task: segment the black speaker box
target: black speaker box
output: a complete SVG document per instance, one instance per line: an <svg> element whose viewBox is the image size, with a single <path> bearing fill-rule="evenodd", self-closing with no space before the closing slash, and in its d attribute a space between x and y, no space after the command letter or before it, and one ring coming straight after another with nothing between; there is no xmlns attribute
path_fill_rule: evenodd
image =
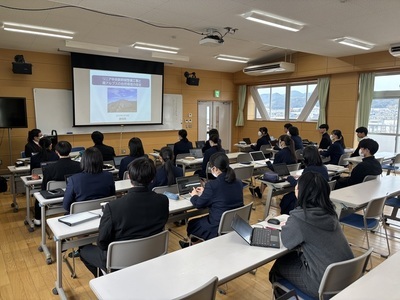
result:
<svg viewBox="0 0 400 300"><path fill-rule="evenodd" d="M188 77L186 81L187 86L188 85L197 86L199 85L199 79L201 78L198 78Z"/></svg>
<svg viewBox="0 0 400 300"><path fill-rule="evenodd" d="M32 74L32 64L28 63L24 63L12 62L12 69L13 73L18 74Z"/></svg>

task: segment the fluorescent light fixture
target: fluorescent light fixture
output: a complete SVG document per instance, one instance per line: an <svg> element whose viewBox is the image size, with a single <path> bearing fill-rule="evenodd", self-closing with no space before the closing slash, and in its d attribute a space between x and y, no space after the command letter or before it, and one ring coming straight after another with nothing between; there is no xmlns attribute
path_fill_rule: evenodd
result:
<svg viewBox="0 0 400 300"><path fill-rule="evenodd" d="M155 58L170 60L181 61L189 61L189 57L187 56L173 54L158 52L152 52L152 57Z"/></svg>
<svg viewBox="0 0 400 300"><path fill-rule="evenodd" d="M291 20L286 19L282 17L276 16L266 13L252 11L242 15L242 17L248 20L279 28L295 32L300 31L304 26L304 24L301 24Z"/></svg>
<svg viewBox="0 0 400 300"><path fill-rule="evenodd" d="M365 50L369 50L373 48L374 46L374 44L366 42L349 37L343 37L341 38L337 38L332 41L334 41L341 44L357 48Z"/></svg>
<svg viewBox="0 0 400 300"><path fill-rule="evenodd" d="M249 58L234 56L222 54L218 54L220 55L215 56L216 59L221 60L234 62L241 63L248 63L249 59Z"/></svg>
<svg viewBox="0 0 400 300"><path fill-rule="evenodd" d="M65 46L71 48L81 49L97 51L102 52L115 53L119 53L119 49L120 48L111 46L96 44L82 42L67 40L65 42Z"/></svg>
<svg viewBox="0 0 400 300"><path fill-rule="evenodd" d="M144 50L160 52L164 53L177 54L179 49L180 48L176 48L167 46L152 44L145 43L139 42L137 42L132 45L133 48Z"/></svg>
<svg viewBox="0 0 400 300"><path fill-rule="evenodd" d="M14 23L4 22L2 27L5 31L9 31L23 33L38 35L52 37L67 39L72 39L73 37L74 32L69 31L50 28L38 26L29 25L21 24Z"/></svg>

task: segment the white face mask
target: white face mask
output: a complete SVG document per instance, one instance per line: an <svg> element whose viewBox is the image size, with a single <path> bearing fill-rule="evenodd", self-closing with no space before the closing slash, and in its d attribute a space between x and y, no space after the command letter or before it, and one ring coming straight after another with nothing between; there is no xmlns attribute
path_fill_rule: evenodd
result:
<svg viewBox="0 0 400 300"><path fill-rule="evenodd" d="M260 131L258 131L258 136L261 137L262 136L262 132Z"/></svg>
<svg viewBox="0 0 400 300"><path fill-rule="evenodd" d="M330 138L333 142L335 140L334 135L330 135Z"/></svg>
<svg viewBox="0 0 400 300"><path fill-rule="evenodd" d="M360 157L364 157L364 154L360 148L359 150L359 155Z"/></svg>

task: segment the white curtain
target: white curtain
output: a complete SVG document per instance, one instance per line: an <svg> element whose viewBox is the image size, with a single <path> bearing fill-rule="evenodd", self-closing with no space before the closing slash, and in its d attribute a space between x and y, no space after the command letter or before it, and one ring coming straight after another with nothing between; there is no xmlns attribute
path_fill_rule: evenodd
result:
<svg viewBox="0 0 400 300"><path fill-rule="evenodd" d="M236 126L244 126L244 109L246 98L246 85L241 85L240 87L239 85L238 98L238 114L236 122Z"/></svg>
<svg viewBox="0 0 400 300"><path fill-rule="evenodd" d="M318 96L320 108L318 121L317 124L318 129L319 125L327 123L326 122L326 105L328 96L330 80L327 76L327 78L319 78L318 81L317 85L318 91Z"/></svg>
<svg viewBox="0 0 400 300"><path fill-rule="evenodd" d="M370 113L374 90L374 73L364 73L360 75L359 94L359 107L358 126L368 127Z"/></svg>

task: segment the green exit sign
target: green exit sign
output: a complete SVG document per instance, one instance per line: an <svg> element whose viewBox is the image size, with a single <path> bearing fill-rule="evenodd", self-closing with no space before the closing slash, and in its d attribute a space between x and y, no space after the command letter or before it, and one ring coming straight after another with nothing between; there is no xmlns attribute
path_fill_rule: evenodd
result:
<svg viewBox="0 0 400 300"><path fill-rule="evenodd" d="M219 98L220 96L220 90L214 90L214 96L215 98Z"/></svg>

